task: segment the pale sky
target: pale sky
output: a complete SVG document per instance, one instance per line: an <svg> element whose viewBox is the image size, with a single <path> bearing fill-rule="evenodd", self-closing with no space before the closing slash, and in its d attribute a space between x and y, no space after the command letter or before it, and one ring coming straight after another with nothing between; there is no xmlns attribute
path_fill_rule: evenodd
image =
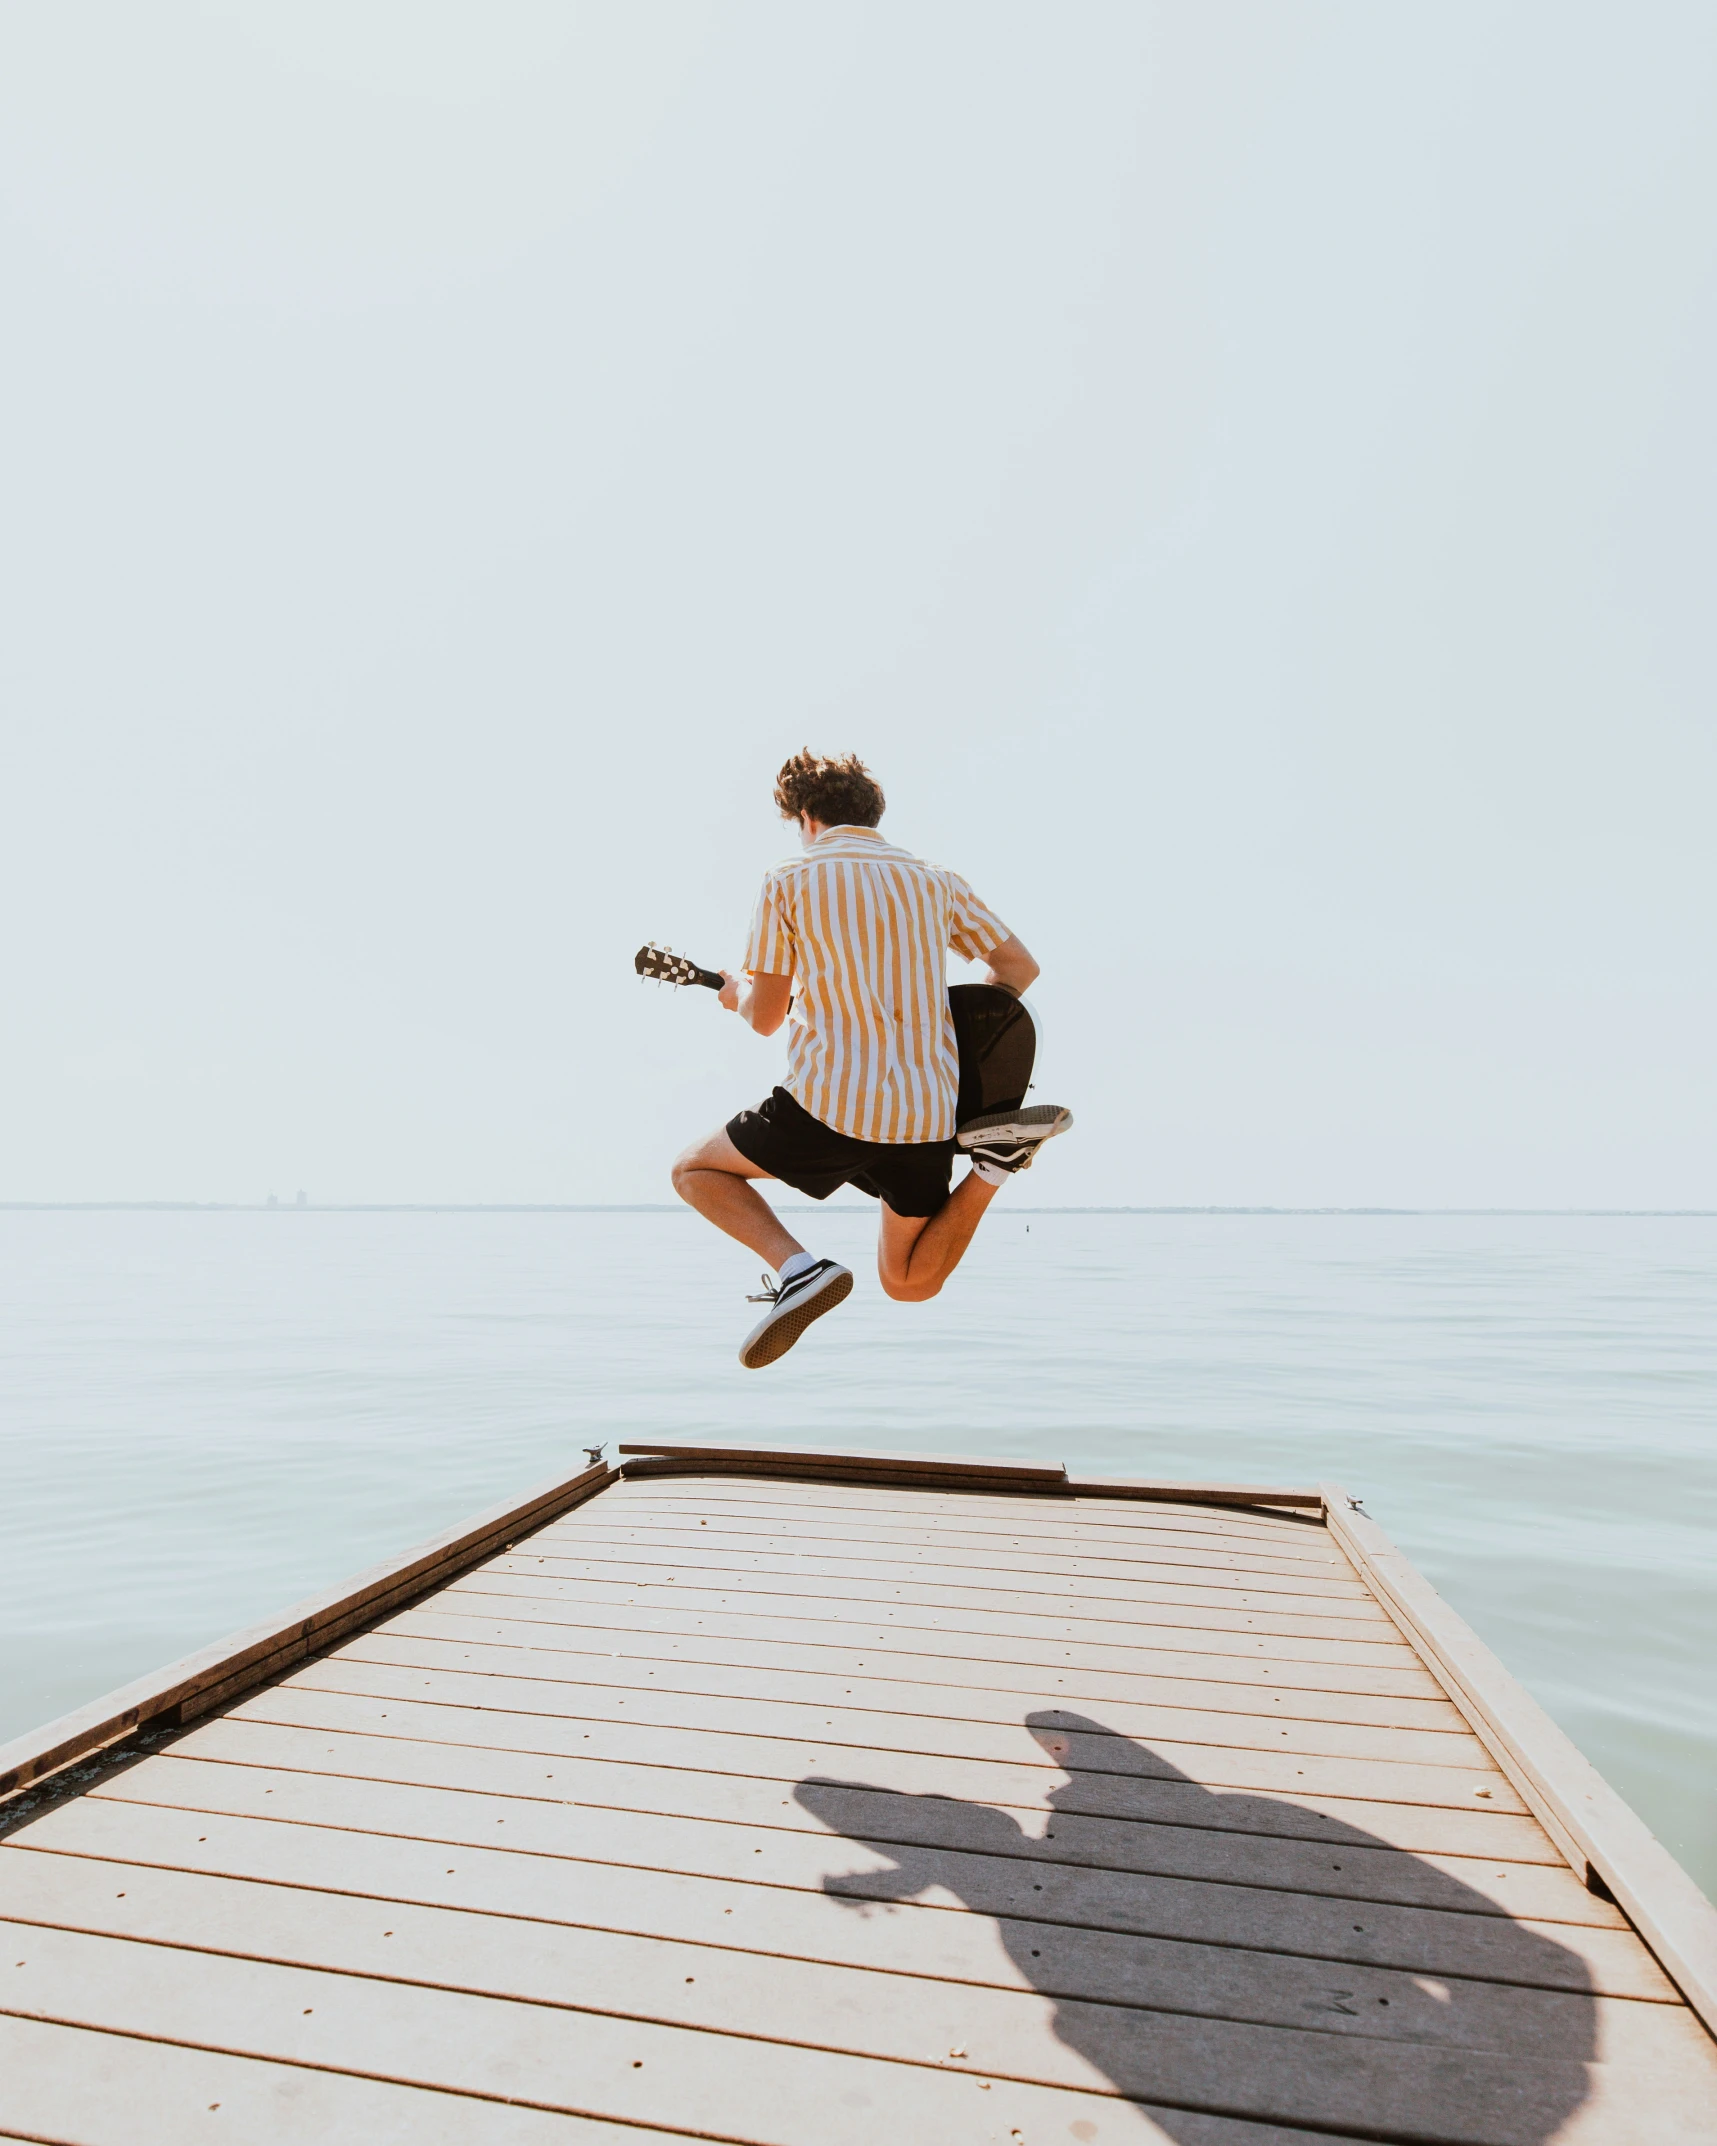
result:
<svg viewBox="0 0 1717 2146"><path fill-rule="evenodd" d="M762 869L790 846L768 800L775 766L800 744L860 751L887 787L891 837L966 874L1043 961L1041 1094L1078 1116L1016 1195L1020 1203L1717 1206L1717 662L1711 621L1717 568L1717 14L1708 1L1062 0L1060 5L694 0L10 0L0 11L4 1027L0 1199L663 1200L675 1148L769 1090L784 1058L701 995L649 991L629 965L646 936L731 965Z"/></svg>

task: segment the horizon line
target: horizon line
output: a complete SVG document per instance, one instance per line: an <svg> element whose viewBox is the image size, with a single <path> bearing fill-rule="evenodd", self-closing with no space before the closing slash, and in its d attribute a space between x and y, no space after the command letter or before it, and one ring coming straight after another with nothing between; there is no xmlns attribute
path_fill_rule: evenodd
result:
<svg viewBox="0 0 1717 2146"><path fill-rule="evenodd" d="M683 1202L546 1203L542 1202L316 1202L278 1199L259 1201L117 1200L61 1201L0 1200L0 1213L54 1212L356 1214L692 1214ZM1205 1216L1595 1218L1717 1219L1717 1209L1644 1207L1315 1206L1091 1204L1010 1208L1013 1214ZM825 1214L870 1214L875 1205L824 1206Z"/></svg>

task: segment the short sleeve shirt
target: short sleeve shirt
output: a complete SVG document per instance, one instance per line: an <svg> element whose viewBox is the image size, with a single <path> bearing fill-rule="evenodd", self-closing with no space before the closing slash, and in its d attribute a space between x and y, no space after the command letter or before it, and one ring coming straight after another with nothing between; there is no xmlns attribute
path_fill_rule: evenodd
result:
<svg viewBox="0 0 1717 2146"><path fill-rule="evenodd" d="M958 875L913 857L871 829L840 825L825 832L803 855L780 864L765 876L742 961L747 972L788 976L794 981L786 1088L813 1118L850 1137L893 1144L916 1144L954 1137L959 1065L946 987L945 954L949 948L970 961L986 958L1010 936L1008 928Z"/></svg>

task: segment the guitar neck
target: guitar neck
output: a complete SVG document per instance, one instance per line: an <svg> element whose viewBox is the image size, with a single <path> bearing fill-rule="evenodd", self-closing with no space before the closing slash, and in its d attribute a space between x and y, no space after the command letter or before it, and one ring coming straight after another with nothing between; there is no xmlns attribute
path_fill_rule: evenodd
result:
<svg viewBox="0 0 1717 2146"><path fill-rule="evenodd" d="M636 973L646 979L679 986L696 985L718 992L723 988L723 978L719 973L703 968L683 955L649 944L639 950L634 962Z"/></svg>

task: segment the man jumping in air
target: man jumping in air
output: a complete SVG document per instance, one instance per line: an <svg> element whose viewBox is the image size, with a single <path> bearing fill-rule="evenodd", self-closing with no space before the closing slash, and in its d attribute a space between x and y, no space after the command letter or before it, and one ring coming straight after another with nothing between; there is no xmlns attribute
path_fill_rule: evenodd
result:
<svg viewBox="0 0 1717 2146"><path fill-rule="evenodd" d="M1042 1143L1072 1125L1071 1113L1057 1106L1034 1106L974 1119L956 1135L958 1059L945 978L945 950L989 964L984 980L1019 996L1040 973L1032 955L957 874L926 864L882 838L883 791L857 757L832 758L805 751L783 765L773 794L782 816L799 827L803 853L766 874L738 977L725 971L721 1003L766 1037L792 1016L787 1083L681 1155L672 1169L675 1188L691 1206L769 1263L779 1281L760 1298L769 1307L739 1351L742 1365L758 1369L785 1354L808 1326L851 1293L853 1274L834 1260L813 1257L785 1228L752 1182L775 1178L820 1201L847 1183L880 1201L878 1267L884 1293L906 1303L934 1298L957 1266L1001 1183L1030 1164ZM955 1149L964 1149L973 1167L950 1193Z"/></svg>

